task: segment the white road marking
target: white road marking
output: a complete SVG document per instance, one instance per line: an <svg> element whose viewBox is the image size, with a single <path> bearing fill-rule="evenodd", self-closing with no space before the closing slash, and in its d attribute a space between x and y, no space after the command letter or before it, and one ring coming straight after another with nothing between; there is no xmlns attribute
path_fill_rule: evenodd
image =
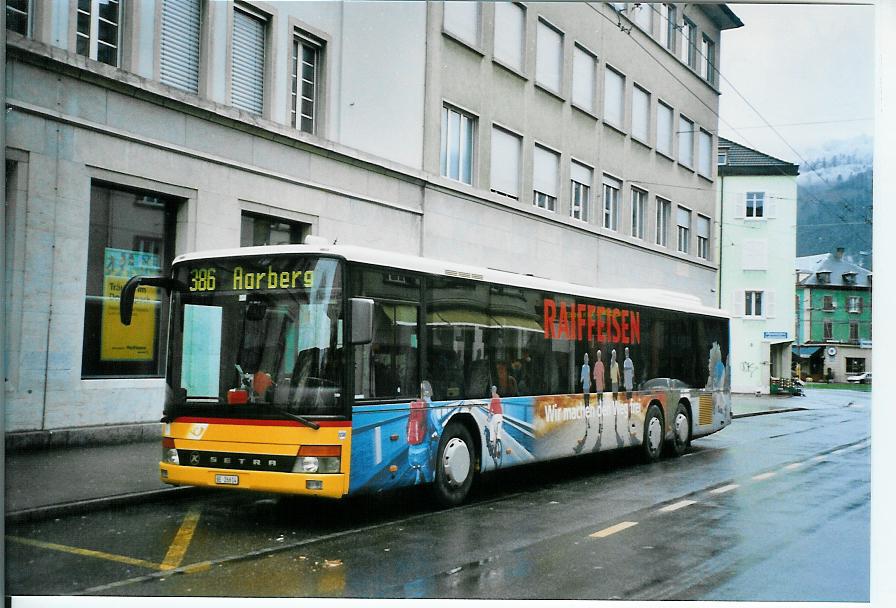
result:
<svg viewBox="0 0 896 608"><path fill-rule="evenodd" d="M752 477L753 480L757 481L761 481L775 476L777 474L774 472L767 472L765 473L759 474Z"/></svg>
<svg viewBox="0 0 896 608"><path fill-rule="evenodd" d="M661 512L672 512L691 505L696 504L697 501L691 500L683 500L678 502L664 507L658 510Z"/></svg>
<svg viewBox="0 0 896 608"><path fill-rule="evenodd" d="M625 521L588 535L593 538L603 538L611 535L634 526L638 524L638 522Z"/></svg>
<svg viewBox="0 0 896 608"><path fill-rule="evenodd" d="M796 469L800 467L805 463L802 462L798 462L787 465L783 468L786 470L792 470Z"/></svg>
<svg viewBox="0 0 896 608"><path fill-rule="evenodd" d="M709 491L710 494L720 494L725 493L740 487L739 484L729 484Z"/></svg>

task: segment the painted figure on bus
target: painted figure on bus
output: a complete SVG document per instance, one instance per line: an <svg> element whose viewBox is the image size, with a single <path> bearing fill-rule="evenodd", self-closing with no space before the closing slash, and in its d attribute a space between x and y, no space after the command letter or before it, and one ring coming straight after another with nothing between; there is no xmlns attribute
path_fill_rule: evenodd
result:
<svg viewBox="0 0 896 608"><path fill-rule="evenodd" d="M590 397L590 391L591 369L590 367L588 353L586 352L583 358L583 364L580 373L580 382L582 386L584 401L586 427L590 427L588 412Z"/></svg>
<svg viewBox="0 0 896 608"><path fill-rule="evenodd" d="M624 387L626 392L630 394L633 390L634 380L634 365L632 360L630 357L629 349L627 346L624 351L625 353L625 358L623 364L623 373Z"/></svg>
<svg viewBox="0 0 896 608"><path fill-rule="evenodd" d="M408 462L415 475L414 484L434 481L434 472L432 466L433 459L432 455L437 448L442 429L441 423L432 404L432 389L429 381L422 381L420 387L420 397L411 403L407 426Z"/></svg>
<svg viewBox="0 0 896 608"><path fill-rule="evenodd" d="M596 411L598 422L598 433L597 440L595 444L595 451L599 451L602 437L603 423L603 393L605 389L605 368L602 359L602 352L599 348L596 352L596 359L593 370L594 386L596 394Z"/></svg>
<svg viewBox="0 0 896 608"><path fill-rule="evenodd" d="M488 451L495 463L496 468L500 465L503 443L501 438L503 425L503 409L500 396L497 391L497 387L492 385L490 390L491 396L489 406L487 423L485 428L486 432L486 440Z"/></svg>
<svg viewBox="0 0 896 608"><path fill-rule="evenodd" d="M611 387L614 394L614 398L619 389L619 383L620 379L619 366L617 361L615 348L611 350L610 373Z"/></svg>

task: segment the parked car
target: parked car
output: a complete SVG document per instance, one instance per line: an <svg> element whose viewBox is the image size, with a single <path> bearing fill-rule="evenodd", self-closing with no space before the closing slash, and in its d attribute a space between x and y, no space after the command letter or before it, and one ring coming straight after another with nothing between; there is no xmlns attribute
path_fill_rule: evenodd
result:
<svg viewBox="0 0 896 608"><path fill-rule="evenodd" d="M872 372L864 372L859 374L847 377L847 382L852 383L871 384L872 380Z"/></svg>

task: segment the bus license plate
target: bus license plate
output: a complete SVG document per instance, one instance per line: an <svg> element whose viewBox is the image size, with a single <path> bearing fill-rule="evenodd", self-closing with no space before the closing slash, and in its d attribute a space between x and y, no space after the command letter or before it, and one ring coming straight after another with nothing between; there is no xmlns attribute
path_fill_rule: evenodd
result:
<svg viewBox="0 0 896 608"><path fill-rule="evenodd" d="M236 475L231 475L215 474L215 480L216 484L237 485L239 484L239 477Z"/></svg>

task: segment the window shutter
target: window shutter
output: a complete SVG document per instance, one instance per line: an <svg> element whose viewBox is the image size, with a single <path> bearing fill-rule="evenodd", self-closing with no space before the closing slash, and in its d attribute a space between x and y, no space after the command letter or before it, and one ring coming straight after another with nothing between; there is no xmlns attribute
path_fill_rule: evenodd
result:
<svg viewBox="0 0 896 608"><path fill-rule="evenodd" d="M265 22L239 10L234 10L232 57L232 105L259 114L263 113L264 89L265 42Z"/></svg>
<svg viewBox="0 0 896 608"><path fill-rule="evenodd" d="M557 197L559 165L559 157L554 153L538 146L534 147L534 189L538 191L553 197Z"/></svg>
<svg viewBox="0 0 896 608"><path fill-rule="evenodd" d="M863 313L864 298L860 297L858 299L858 311L860 314Z"/></svg>
<svg viewBox="0 0 896 608"><path fill-rule="evenodd" d="M515 197L519 197L519 178L521 143L519 137L493 127L492 132L491 167L491 189Z"/></svg>
<svg viewBox="0 0 896 608"><path fill-rule="evenodd" d="M775 290L768 290L763 293L763 302L764 314L765 318L775 318Z"/></svg>
<svg viewBox="0 0 896 608"><path fill-rule="evenodd" d="M160 82L195 93L198 91L200 60L200 0L164 0L163 7L160 47Z"/></svg>
<svg viewBox="0 0 896 608"><path fill-rule="evenodd" d="M735 219L744 219L746 216L746 193L742 193L737 195L736 194L735 215Z"/></svg>
<svg viewBox="0 0 896 608"><path fill-rule="evenodd" d="M732 303L731 313L733 317L743 317L745 310L745 290L735 290L732 294L733 298Z"/></svg>
<svg viewBox="0 0 896 608"><path fill-rule="evenodd" d="M771 219L776 218L777 210L777 200L772 196L766 193L765 200L765 217Z"/></svg>

